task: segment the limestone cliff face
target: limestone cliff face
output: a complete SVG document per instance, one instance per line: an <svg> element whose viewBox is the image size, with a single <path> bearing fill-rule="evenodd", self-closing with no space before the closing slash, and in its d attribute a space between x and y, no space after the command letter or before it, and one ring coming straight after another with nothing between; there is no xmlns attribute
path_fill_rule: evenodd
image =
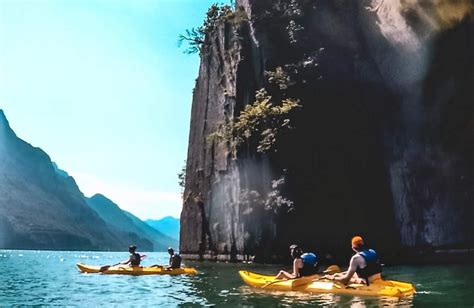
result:
<svg viewBox="0 0 474 308"><path fill-rule="evenodd" d="M415 249L456 247L473 248L474 142L473 90L474 76L472 53L474 35L472 5L469 1L452 2L439 0L428 4L415 1L391 1L293 0L289 1L237 0L241 17L223 23L209 35L201 56L201 65L194 93L186 175L185 199L181 219L181 251L189 256L239 258L249 255L265 260L285 255L289 243L298 242L308 249L333 253L347 252L347 241L355 233L365 235L372 245L386 252L396 252L403 247ZM285 95L300 99L302 109L290 116L294 129L282 135L277 141L274 151L260 155L248 145L237 146L231 142L213 141L207 138L223 124L234 120L245 106L255 100L255 91L263 87L272 90L264 72L281 67L289 73L291 81ZM285 182L278 192L295 203L292 211L268 209L248 199L249 192L264 196L272 191L272 181L284 176Z"/></svg>

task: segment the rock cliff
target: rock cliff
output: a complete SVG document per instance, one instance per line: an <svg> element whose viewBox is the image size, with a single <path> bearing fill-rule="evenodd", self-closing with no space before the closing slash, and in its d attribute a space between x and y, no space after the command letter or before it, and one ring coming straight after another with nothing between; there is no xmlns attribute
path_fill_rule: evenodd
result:
<svg viewBox="0 0 474 308"><path fill-rule="evenodd" d="M289 243L298 242L307 249L348 255L348 239L355 234L366 236L370 243L386 254L398 253L402 247L415 252L450 248L473 248L474 152L474 89L474 44L473 4L469 1L427 1L269 0L241 0L236 3L237 15L222 20L206 37L201 52L201 62L193 98L183 209L181 217L180 251L189 258L241 259L254 254L258 260L270 260L286 255ZM233 142L214 140L207 138L224 124L235 122L243 108L255 101L255 91L264 87L275 97L291 97L299 99L302 109L290 115L293 128L280 135L271 151L260 155L250 141L237 147ZM277 193L294 203L291 209L266 207L249 199L248 195L269 196L277 179L285 179ZM279 69L283 70L286 83L283 92L270 82L267 72Z"/></svg>

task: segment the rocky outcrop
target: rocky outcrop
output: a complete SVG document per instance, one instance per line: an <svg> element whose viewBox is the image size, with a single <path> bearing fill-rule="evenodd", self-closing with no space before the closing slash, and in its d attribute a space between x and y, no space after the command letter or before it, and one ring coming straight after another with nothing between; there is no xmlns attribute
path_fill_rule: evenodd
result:
<svg viewBox="0 0 474 308"><path fill-rule="evenodd" d="M188 257L238 259L254 254L259 261L285 256L288 244L298 242L308 249L344 255L348 253L347 241L354 234L364 234L371 244L386 254L399 252L402 247L414 250L474 247L473 212L474 177L473 158L473 37L473 7L470 1L378 1L237 0L238 18L228 19L207 35L193 99L183 210L181 218L181 252ZM290 117L294 129L280 136L273 151L260 155L250 143L238 146L231 142L209 140L208 136L225 123L233 122L244 107L255 100L255 91L264 86L275 97L292 97L300 100L303 109ZM282 177L286 180L278 193L294 202L292 210L267 208L249 199L248 195L266 196L273 192L272 182ZM290 82L284 93L268 82L264 71L274 71L278 66L288 73Z"/></svg>

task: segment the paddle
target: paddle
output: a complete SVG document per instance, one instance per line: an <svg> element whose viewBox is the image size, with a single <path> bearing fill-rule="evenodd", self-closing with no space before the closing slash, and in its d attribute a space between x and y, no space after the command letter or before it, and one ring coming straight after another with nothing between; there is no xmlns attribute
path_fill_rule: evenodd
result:
<svg viewBox="0 0 474 308"><path fill-rule="evenodd" d="M111 267L116 266L121 264L122 263L118 263L113 265L107 265L103 266L99 269L99 273L100 271L101 273L106 271Z"/></svg>
<svg viewBox="0 0 474 308"><path fill-rule="evenodd" d="M325 279L325 276L314 279L316 278L313 276L307 276L309 277L304 277L299 280L296 281L296 280L292 282L292 288L294 288L302 286L310 283L314 281L318 281L324 279ZM319 274L321 274L325 275L329 274L331 275L337 273L341 271L338 265L330 265L326 270Z"/></svg>
<svg viewBox="0 0 474 308"><path fill-rule="evenodd" d="M312 278L309 280L313 280L314 278L313 276L303 277L298 277L286 279L280 279L272 281L269 282L262 286L262 290L263 289L267 287L276 283L281 282L289 281L299 279L303 279ZM292 285L293 287L293 283L292 281Z"/></svg>
<svg viewBox="0 0 474 308"><path fill-rule="evenodd" d="M330 266L324 271L321 273L326 275L328 274L330 275L341 272L341 270L339 266L337 265L332 265Z"/></svg>
<svg viewBox="0 0 474 308"><path fill-rule="evenodd" d="M174 269L166 266L158 265L153 265L149 267L155 267L161 269L163 271L170 271Z"/></svg>
<svg viewBox="0 0 474 308"><path fill-rule="evenodd" d="M100 271L101 273L106 271L111 267L112 267L122 264L120 261L119 263L117 263L113 265L107 265L103 266L99 269L99 273ZM147 257L144 253L143 255L140 255L140 259L143 259Z"/></svg>
<svg viewBox="0 0 474 308"><path fill-rule="evenodd" d="M310 275L312 276L301 277L297 277L284 280L278 279L280 280L277 280L271 281L262 286L262 289L279 282L288 281L293 280L290 287L294 288L311 282L316 279L315 278L316 275ZM321 273L324 274L333 274L341 271L338 265L330 265L326 270Z"/></svg>

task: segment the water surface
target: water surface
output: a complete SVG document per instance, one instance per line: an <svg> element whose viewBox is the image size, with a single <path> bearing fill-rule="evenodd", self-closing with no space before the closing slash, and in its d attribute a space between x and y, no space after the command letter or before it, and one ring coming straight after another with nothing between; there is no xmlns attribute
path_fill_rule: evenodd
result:
<svg viewBox="0 0 474 308"><path fill-rule="evenodd" d="M205 306L228 307L279 307L342 306L349 307L402 306L430 307L437 306L464 307L474 307L474 265L400 266L385 268L384 274L386 278L412 282L416 285L418 292L414 297L404 299L382 298L365 298L327 294L315 295L292 292L278 292L267 290L258 290L244 285L237 272L240 268L265 273L275 273L280 267L273 265L261 265L189 262L186 264L197 267L200 273L195 276L132 276L89 274L80 274L74 264L80 262L99 265L112 264L128 258L128 253L106 252L21 251L15 250L0 250L0 306L44 305L49 306L86 306L95 307L100 305L115 306L153 306L174 307L178 306L191 307ZM143 264L167 263L167 253L148 253Z"/></svg>

